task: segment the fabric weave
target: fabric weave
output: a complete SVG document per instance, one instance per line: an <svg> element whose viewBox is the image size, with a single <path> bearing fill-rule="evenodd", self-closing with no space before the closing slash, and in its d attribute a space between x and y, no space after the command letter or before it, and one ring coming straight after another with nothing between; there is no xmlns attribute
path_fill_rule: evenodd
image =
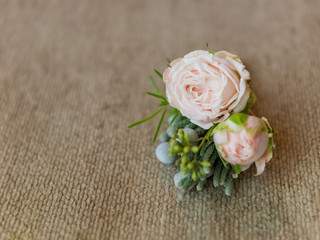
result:
<svg viewBox="0 0 320 240"><path fill-rule="evenodd" d="M0 4L0 239L291 239L320 239L320 195L319 191L320 123L319 93L320 89L320 24L320 1L236 0L215 1L207 0L170 0L105 1L65 0L27 1L3 0ZM177 199L177 191L173 181L174 174L179 171L174 167L161 164L155 157L156 144L151 143L157 124L156 120L129 130L126 126L155 112L158 102L144 93L153 90L147 78L154 68L163 71L166 67L166 58L175 59L197 49L206 49L206 42L213 51L227 50L240 56L251 75L251 87L258 97L253 109L257 116L265 116L280 133L275 136L276 147L273 159L267 164L265 173L254 178L255 169L251 168L236 180L233 195L228 198L220 188L214 189L211 180L201 192L193 191L180 203ZM161 80L154 74L160 87L165 90Z"/></svg>

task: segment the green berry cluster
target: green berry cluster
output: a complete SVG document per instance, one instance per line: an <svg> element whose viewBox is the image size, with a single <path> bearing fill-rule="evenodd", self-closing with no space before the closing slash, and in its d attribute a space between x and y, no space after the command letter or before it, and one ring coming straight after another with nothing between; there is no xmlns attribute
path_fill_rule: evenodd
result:
<svg viewBox="0 0 320 240"><path fill-rule="evenodd" d="M197 159L197 155L199 151L199 146L194 146L190 140L189 134L184 132L183 129L179 129L178 132L171 135L170 145L169 152L169 156L179 156L175 163L178 167L179 165L183 174L186 175L190 173L193 181L197 181L197 180L205 177L210 171L211 162L206 161L202 161Z"/></svg>

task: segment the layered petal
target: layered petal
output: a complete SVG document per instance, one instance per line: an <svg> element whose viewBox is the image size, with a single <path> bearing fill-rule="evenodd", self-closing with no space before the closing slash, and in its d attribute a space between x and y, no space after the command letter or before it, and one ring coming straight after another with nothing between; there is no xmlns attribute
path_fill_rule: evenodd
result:
<svg viewBox="0 0 320 240"><path fill-rule="evenodd" d="M169 104L174 107L180 110L183 115L189 118L192 122L205 129L210 128L213 123L217 123L226 119L231 113L240 111L244 109L249 98L250 92L247 81L250 77L248 72L245 67L237 56L224 51L219 52L212 54L207 51L199 50L190 53L179 59L174 60L170 63L170 67L165 70L163 75L163 79L166 85L166 93Z"/></svg>

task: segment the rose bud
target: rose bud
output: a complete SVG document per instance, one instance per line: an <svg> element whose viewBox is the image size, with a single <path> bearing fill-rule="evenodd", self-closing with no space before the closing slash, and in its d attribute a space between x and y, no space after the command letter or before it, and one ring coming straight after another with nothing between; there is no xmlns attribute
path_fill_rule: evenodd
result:
<svg viewBox="0 0 320 240"><path fill-rule="evenodd" d="M213 131L214 141L221 159L231 164L238 173L247 169L253 164L254 162L257 168L257 175L260 175L264 171L266 163L272 158L272 149L274 146L272 135L273 130L265 118L260 118L242 113L237 113L232 115L225 121L220 123Z"/></svg>
<svg viewBox="0 0 320 240"><path fill-rule="evenodd" d="M254 95L249 88L247 81L250 79L250 75L243 64L239 57L225 51L217 52L213 54L207 51L199 50L190 53L179 59L172 61L169 67L164 71L163 78L166 88L167 99L170 105L180 110L181 114L191 120L191 122L205 129L209 129L213 123L217 123L227 119L230 114L240 112L247 111L249 107L254 101Z"/></svg>

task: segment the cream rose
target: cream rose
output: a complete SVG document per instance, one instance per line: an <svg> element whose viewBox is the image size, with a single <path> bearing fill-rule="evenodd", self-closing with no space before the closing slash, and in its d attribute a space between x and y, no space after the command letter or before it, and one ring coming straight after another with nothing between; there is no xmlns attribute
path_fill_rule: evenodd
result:
<svg viewBox="0 0 320 240"><path fill-rule="evenodd" d="M211 128L212 124L225 120L233 112L240 112L245 109L248 100L250 95L250 90L248 86L247 81L250 77L249 73L238 57L225 51L221 51L214 54L202 50L198 50L190 53L179 59L174 60L170 63L170 67L165 70L163 76L164 83L166 84L166 94L170 105L180 110L181 114L187 117L195 124L205 129Z"/></svg>
<svg viewBox="0 0 320 240"><path fill-rule="evenodd" d="M272 136L272 129L266 120L253 116L242 113L237 113L232 115L229 119L221 123L215 128L213 132L215 145L219 153L220 157L232 165L239 165L243 171L249 168L252 163L255 163L257 168L257 175L260 175L264 171L266 163L272 158L272 147L274 147Z"/></svg>

